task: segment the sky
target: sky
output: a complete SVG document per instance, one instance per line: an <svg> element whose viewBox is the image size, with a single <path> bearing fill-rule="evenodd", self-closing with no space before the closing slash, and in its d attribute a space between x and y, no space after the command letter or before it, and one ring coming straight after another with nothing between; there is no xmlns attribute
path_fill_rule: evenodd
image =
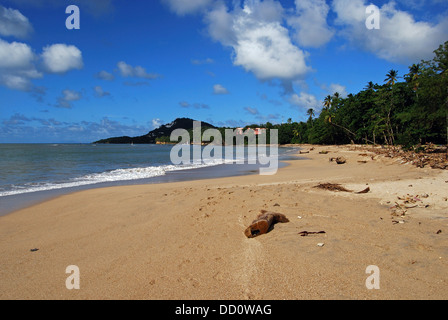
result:
<svg viewBox="0 0 448 320"><path fill-rule="evenodd" d="M277 123L308 120L306 113L311 107L318 113L326 96L337 92L344 96L361 91L369 81L382 84L389 70L395 69L403 77L411 65L434 57L433 51L448 39L448 0L440 0L227 0L0 0L0 143L88 143L101 139L120 136L140 136L179 117L187 117L221 126L237 127L250 124ZM71 10L70 5L76 5L79 12Z"/></svg>

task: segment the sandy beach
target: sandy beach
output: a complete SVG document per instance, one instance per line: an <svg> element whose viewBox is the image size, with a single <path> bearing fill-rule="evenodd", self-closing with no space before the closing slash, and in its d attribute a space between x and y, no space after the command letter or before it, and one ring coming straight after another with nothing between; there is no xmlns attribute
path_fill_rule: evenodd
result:
<svg viewBox="0 0 448 320"><path fill-rule="evenodd" d="M274 176L247 176L140 186L125 186L88 190L62 196L0 218L0 299L78 299L217 300L390 299L448 299L448 170L422 169L364 151L354 146L303 146L305 160L291 161ZM263 209L284 214L291 222L277 225L268 233L253 239L246 238L244 231ZM80 273L80 290L66 289L66 268L72 265L78 266ZM369 290L366 286L367 266L378 266L380 288ZM335 183L355 192L339 192L314 188L321 183ZM328 159L341 156L346 157L347 163L340 165ZM321 233L302 237L299 233L304 231ZM368 187L369 193L358 193Z"/></svg>

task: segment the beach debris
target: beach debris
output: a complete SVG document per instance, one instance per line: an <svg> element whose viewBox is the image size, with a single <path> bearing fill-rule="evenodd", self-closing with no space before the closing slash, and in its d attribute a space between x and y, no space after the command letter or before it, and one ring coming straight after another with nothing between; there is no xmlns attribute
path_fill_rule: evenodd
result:
<svg viewBox="0 0 448 320"><path fill-rule="evenodd" d="M30 252L36 252L40 250L36 248L35 249L31 249Z"/></svg>
<svg viewBox="0 0 448 320"><path fill-rule="evenodd" d="M298 234L302 236L302 237L306 237L310 235L325 234L327 233L325 231L315 232L314 232L303 231Z"/></svg>
<svg viewBox="0 0 448 320"><path fill-rule="evenodd" d="M249 238L254 238L261 235L268 233L273 225L277 223L288 223L289 219L284 215L279 213L269 212L265 210L261 210L259 215L245 231L245 235Z"/></svg>
<svg viewBox="0 0 448 320"><path fill-rule="evenodd" d="M329 153L329 151L320 151L319 154L321 154L325 155Z"/></svg>
<svg viewBox="0 0 448 320"><path fill-rule="evenodd" d="M325 245L325 243L318 243L317 246L320 247L324 247Z"/></svg>
<svg viewBox="0 0 448 320"><path fill-rule="evenodd" d="M300 154L308 154L311 152L309 151L300 151Z"/></svg>
<svg viewBox="0 0 448 320"><path fill-rule="evenodd" d="M394 216L398 216L402 217L406 215L407 211L407 209L403 206L396 202L395 205L389 208L391 211L391 215Z"/></svg>
<svg viewBox="0 0 448 320"><path fill-rule="evenodd" d="M344 164L348 161L343 157L338 157L336 158L330 158L330 162L335 162L340 165L340 164Z"/></svg>
<svg viewBox="0 0 448 320"><path fill-rule="evenodd" d="M436 234L441 234L442 232L442 230L438 230Z"/></svg>
<svg viewBox="0 0 448 320"><path fill-rule="evenodd" d="M366 194L370 192L370 190L371 192L370 187L366 188L366 189L359 192L356 192L356 194Z"/></svg>
<svg viewBox="0 0 448 320"><path fill-rule="evenodd" d="M358 163L362 164L366 164L368 162L363 160L361 160L363 161L359 160Z"/></svg>
<svg viewBox="0 0 448 320"><path fill-rule="evenodd" d="M314 187L315 188L338 192L354 192L352 191L347 189L339 184L325 183L324 184L320 184Z"/></svg>
<svg viewBox="0 0 448 320"><path fill-rule="evenodd" d="M418 145L412 148L414 150L404 150L400 147L376 148L378 147L369 148L367 151L390 158L395 159L402 164L411 164L419 168L424 168L428 166L434 169L448 170L448 155L446 146L438 146L428 142L426 145Z"/></svg>
<svg viewBox="0 0 448 320"><path fill-rule="evenodd" d="M349 190L339 184L327 183L320 184L314 187L315 188L322 189L330 191L339 192L345 192L359 194L365 194L370 192L371 191L370 187L368 187L365 189L359 192L355 192L351 190Z"/></svg>

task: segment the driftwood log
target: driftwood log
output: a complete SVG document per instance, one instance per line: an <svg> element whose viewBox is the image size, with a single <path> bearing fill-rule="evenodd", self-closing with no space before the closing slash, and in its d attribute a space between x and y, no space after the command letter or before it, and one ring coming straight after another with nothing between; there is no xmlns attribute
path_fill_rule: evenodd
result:
<svg viewBox="0 0 448 320"><path fill-rule="evenodd" d="M275 213L262 210L260 215L252 223L245 231L245 235L249 238L254 238L261 235L268 233L270 229L274 224L279 223L285 223L289 222L285 215L279 213Z"/></svg>

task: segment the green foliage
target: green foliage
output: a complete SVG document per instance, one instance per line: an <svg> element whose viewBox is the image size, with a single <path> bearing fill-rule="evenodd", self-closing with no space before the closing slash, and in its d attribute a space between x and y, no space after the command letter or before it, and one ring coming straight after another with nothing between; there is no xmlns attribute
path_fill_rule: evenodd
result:
<svg viewBox="0 0 448 320"><path fill-rule="evenodd" d="M341 98L338 93L326 97L323 103L323 108L319 116L315 118L314 110L310 109L307 113L309 117L307 122L285 124L278 126L280 143L342 144L353 142L358 143L369 143L393 145L397 144L409 147L417 144L431 142L438 144L447 144L448 92L448 40L436 50L434 59L429 61L422 61L409 67L409 73L403 76L404 81L400 82L401 78L396 70L388 70L383 85L375 84L370 81L363 90L355 95L351 94L346 98Z"/></svg>

